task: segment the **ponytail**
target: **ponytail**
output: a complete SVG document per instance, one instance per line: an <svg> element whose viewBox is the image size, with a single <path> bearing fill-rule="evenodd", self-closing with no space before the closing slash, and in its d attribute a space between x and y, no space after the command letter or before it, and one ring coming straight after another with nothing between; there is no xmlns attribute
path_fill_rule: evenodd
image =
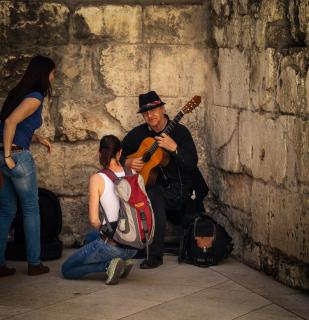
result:
<svg viewBox="0 0 309 320"><path fill-rule="evenodd" d="M121 143L119 139L116 136L112 135L106 135L105 137L104 135L100 141L100 145L99 149L100 153L100 163L104 168L108 168L112 159L116 159L116 155L121 149Z"/></svg>

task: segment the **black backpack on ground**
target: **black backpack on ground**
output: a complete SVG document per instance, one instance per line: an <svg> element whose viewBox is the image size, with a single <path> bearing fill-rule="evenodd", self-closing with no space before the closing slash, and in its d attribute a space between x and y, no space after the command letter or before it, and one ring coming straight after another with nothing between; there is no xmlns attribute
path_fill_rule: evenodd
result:
<svg viewBox="0 0 309 320"><path fill-rule="evenodd" d="M180 244L178 259L179 264L183 262L195 265L201 267L207 267L218 264L222 259L228 256L231 252L233 247L231 238L221 226L208 216L204 214L200 214L188 223L188 224L184 231Z"/></svg>
<svg viewBox="0 0 309 320"><path fill-rule="evenodd" d="M59 200L53 192L43 188L38 188L40 213L41 225L41 260L49 260L61 258L63 245L62 244L58 237L61 231L62 225L62 212ZM25 238L23 226L23 216L20 208L18 207L15 219L12 224L13 239L7 243L6 258L10 260L26 260Z"/></svg>

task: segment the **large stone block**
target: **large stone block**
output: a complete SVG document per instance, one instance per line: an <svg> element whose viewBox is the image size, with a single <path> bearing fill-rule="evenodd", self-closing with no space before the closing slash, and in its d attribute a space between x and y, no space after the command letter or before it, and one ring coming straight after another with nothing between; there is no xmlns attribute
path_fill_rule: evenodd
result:
<svg viewBox="0 0 309 320"><path fill-rule="evenodd" d="M205 118L205 139L206 149L209 156L209 161L214 165L227 171L238 172L240 171L240 167L238 151L238 111L234 109L215 106L207 106Z"/></svg>
<svg viewBox="0 0 309 320"><path fill-rule="evenodd" d="M110 45L102 51L100 62L100 71L103 77L105 86L114 92L114 94L118 96L137 96L141 93L149 91L149 48L144 45Z"/></svg>
<svg viewBox="0 0 309 320"><path fill-rule="evenodd" d="M95 173L99 169L98 150L99 145L98 142L88 142L82 143L71 144L61 143L53 143L51 154L47 153L46 148L40 145L34 144L31 149L33 153L37 168L39 186L44 187L53 191L58 195L67 196L87 195L87 190L88 180L91 174Z"/></svg>
<svg viewBox="0 0 309 320"><path fill-rule="evenodd" d="M245 50L241 52L235 49L219 49L219 54L218 63L212 78L213 86L213 94L214 104L222 106L234 106L240 108L249 108L249 77L250 71L249 58L249 52Z"/></svg>
<svg viewBox="0 0 309 320"><path fill-rule="evenodd" d="M299 177L302 182L304 182L308 183L309 181L309 125L307 121L304 125L302 139L301 138L302 144L301 156L300 160L301 162L300 177Z"/></svg>
<svg viewBox="0 0 309 320"><path fill-rule="evenodd" d="M259 109L267 111L274 112L276 107L275 98L277 79L278 62L276 58L276 53L274 49L267 49L264 51L253 51L251 57L250 89L250 98L252 105L253 109Z"/></svg>
<svg viewBox="0 0 309 320"><path fill-rule="evenodd" d="M299 7L298 16L300 24L300 29L305 35L305 40L307 47L309 44L309 5L308 0L301 0L300 3Z"/></svg>
<svg viewBox="0 0 309 320"><path fill-rule="evenodd" d="M255 25L255 21L252 17L248 15L242 16L234 15L230 20L226 20L224 24L219 20L213 27L213 36L219 48L227 48L250 49L252 45L254 37Z"/></svg>
<svg viewBox="0 0 309 320"><path fill-rule="evenodd" d="M215 194L219 198L221 202L233 208L239 209L243 212L250 213L251 207L251 201L252 179L246 175L225 173L219 170L216 170L210 174L211 179L210 184L211 192Z"/></svg>
<svg viewBox="0 0 309 320"><path fill-rule="evenodd" d="M177 6L146 6L143 13L144 31L144 40L148 43L171 44L180 44L203 43L206 39L206 22L205 13L202 6L187 6L181 7Z"/></svg>
<svg viewBox="0 0 309 320"><path fill-rule="evenodd" d="M57 129L59 133L61 140L67 140L72 142L92 139L96 140L101 138L104 134L113 134L119 137L123 136L124 132L118 123L117 118L115 119L113 114L109 114L105 111L104 102L92 96L93 100L84 99L77 101L71 100L67 100L60 102L58 111L60 120Z"/></svg>
<svg viewBox="0 0 309 320"><path fill-rule="evenodd" d="M294 257L306 263L309 263L309 215L303 212L302 201L302 195L295 193L291 193L285 190L279 189L275 189L275 191L271 193L269 198L270 200L269 214L270 227L269 242L270 246L280 250L289 256Z"/></svg>
<svg viewBox="0 0 309 320"><path fill-rule="evenodd" d="M260 178L266 181L273 179L279 184L283 182L286 173L287 161L286 146L284 138L284 130L279 122L266 117L261 116L255 113L248 112L244 112L240 114L239 135L239 151L241 164L256 178ZM276 160L280 159L280 165L279 167Z"/></svg>
<svg viewBox="0 0 309 320"><path fill-rule="evenodd" d="M150 80L151 88L155 90L163 96L176 97L186 97L196 95L203 95L205 91L206 81L205 75L207 67L210 63L207 59L208 55L207 51L201 48L184 46L157 46L152 49L150 64Z"/></svg>
<svg viewBox="0 0 309 320"><path fill-rule="evenodd" d="M54 141L56 132L54 119L53 115L55 114L56 108L56 101L54 101L58 99L53 99L53 96L50 100L47 98L44 99L44 106L42 111L42 115L43 123L42 127L38 129L35 133L44 137L50 140L50 141Z"/></svg>
<svg viewBox="0 0 309 320"><path fill-rule="evenodd" d="M6 97L8 93L20 80L23 74L27 67L28 63L31 58L31 54L13 54L11 55L2 55L0 59L0 90L2 97Z"/></svg>
<svg viewBox="0 0 309 320"><path fill-rule="evenodd" d="M60 237L65 247L69 247L82 245L83 240L86 233L92 229L89 224L88 213L88 198L85 196L78 196L74 197L61 197L59 198L62 210L63 221L62 222L62 231Z"/></svg>
<svg viewBox="0 0 309 320"><path fill-rule="evenodd" d="M294 40L292 36L290 28L290 24L287 16L288 10L288 5L287 1L283 0L263 0L261 3L259 13L259 18L257 21L255 36L255 42L258 47L265 48L286 48L294 44Z"/></svg>
<svg viewBox="0 0 309 320"><path fill-rule="evenodd" d="M305 89L306 93L305 102L306 100L305 104L306 102L306 114L309 115L309 70L308 68L306 79Z"/></svg>
<svg viewBox="0 0 309 320"><path fill-rule="evenodd" d="M118 97L111 101L106 104L106 108L109 114L117 120L125 131L129 131L130 130L139 124L144 123L142 115L137 113L138 109L138 97Z"/></svg>
<svg viewBox="0 0 309 320"><path fill-rule="evenodd" d="M69 17L70 11L65 5L58 3L23 2L1 1L0 4L0 42L6 44L19 46L21 45L33 45L37 44L42 45L52 45L67 44L69 37Z"/></svg>
<svg viewBox="0 0 309 320"><path fill-rule="evenodd" d="M270 200L269 198L271 193L275 192L274 188L268 185L266 185L257 181L253 181L252 188L251 205L252 227L252 234L250 235L255 243L260 243L264 245L268 245L269 243L270 221L269 217L270 213L269 211L270 205Z"/></svg>
<svg viewBox="0 0 309 320"><path fill-rule="evenodd" d="M290 116L281 116L280 119L280 124L284 131L284 137L286 148L287 159L286 176L284 183L285 187L289 190L293 192L299 192L299 183L301 168L301 157L302 153L306 150L304 144L305 146L305 141L302 141L305 137L303 133L304 127L304 122L298 118Z"/></svg>
<svg viewBox="0 0 309 320"><path fill-rule="evenodd" d="M300 75L292 66L288 66L281 71L280 76L278 81L277 92L277 102L280 106L280 110L285 113L296 114L301 114L301 96L300 92L301 88L300 89L301 79Z"/></svg>
<svg viewBox="0 0 309 320"><path fill-rule="evenodd" d="M75 37L79 39L98 39L96 40L109 39L120 42L131 43L136 43L141 41L142 33L142 9L140 6L118 5L105 5L103 6L93 6L81 7L75 11L73 19L74 23L73 25Z"/></svg>

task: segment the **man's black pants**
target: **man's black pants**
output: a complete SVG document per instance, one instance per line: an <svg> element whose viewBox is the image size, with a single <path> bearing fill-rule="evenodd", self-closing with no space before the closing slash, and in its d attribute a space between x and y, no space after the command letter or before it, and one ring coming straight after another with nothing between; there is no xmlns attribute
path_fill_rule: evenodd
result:
<svg viewBox="0 0 309 320"><path fill-rule="evenodd" d="M164 196L164 188L160 186L155 186L147 189L147 193L151 203L154 212L155 218L155 229L154 238L149 251L151 256L159 257L163 256L164 252L164 240L166 224L167 215L167 211L172 209L169 204L167 199ZM178 218L181 219L181 217Z"/></svg>

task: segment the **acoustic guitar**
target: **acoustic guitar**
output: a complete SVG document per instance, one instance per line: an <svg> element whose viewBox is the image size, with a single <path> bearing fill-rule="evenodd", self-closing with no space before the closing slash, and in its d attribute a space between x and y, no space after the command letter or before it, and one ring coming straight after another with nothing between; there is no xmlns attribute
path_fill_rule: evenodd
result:
<svg viewBox="0 0 309 320"><path fill-rule="evenodd" d="M145 164L142 169L140 173L143 177L146 185L147 186L154 184L154 178L150 175L159 164L163 166L167 165L168 161L166 157L166 153L163 149L159 147L157 142L153 137L149 137L144 139L140 145L138 151L130 155L126 158L137 158L142 157L142 159ZM182 118L185 114L190 113L201 103L201 96L194 96L181 110L176 116L166 127L162 133L168 134L172 131L174 127Z"/></svg>

